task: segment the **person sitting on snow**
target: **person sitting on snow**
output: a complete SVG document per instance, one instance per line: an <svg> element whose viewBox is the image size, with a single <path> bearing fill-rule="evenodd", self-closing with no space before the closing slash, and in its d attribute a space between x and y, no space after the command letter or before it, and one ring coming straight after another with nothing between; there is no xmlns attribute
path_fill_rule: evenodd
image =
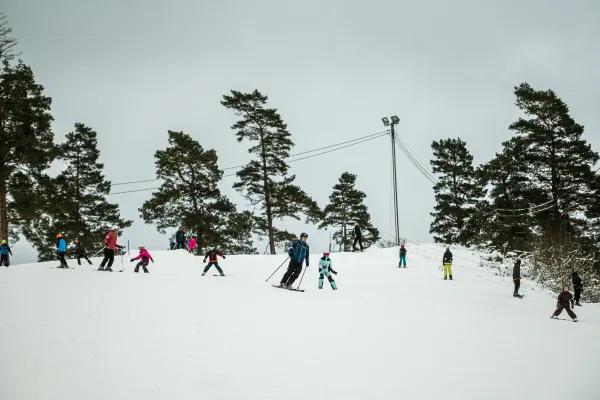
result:
<svg viewBox="0 0 600 400"><path fill-rule="evenodd" d="M323 257L319 260L319 271L320 275L318 283L319 290L323 288L324 277L327 277L333 290L337 290L337 285L331 274L332 273L336 275L338 273L331 268L331 260L329 257L330 253L328 251L323 253Z"/></svg>

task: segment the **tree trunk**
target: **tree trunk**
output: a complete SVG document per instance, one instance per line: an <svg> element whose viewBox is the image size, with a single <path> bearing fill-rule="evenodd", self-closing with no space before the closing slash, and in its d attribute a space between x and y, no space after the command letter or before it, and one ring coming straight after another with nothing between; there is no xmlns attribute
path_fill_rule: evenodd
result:
<svg viewBox="0 0 600 400"><path fill-rule="evenodd" d="M8 218L7 201L7 197L6 182L3 176L0 174L0 238L8 240Z"/></svg>
<svg viewBox="0 0 600 400"><path fill-rule="evenodd" d="M274 239L273 224L273 220L271 199L271 195L270 190L268 187L268 180L266 160L266 151L264 145L264 135L261 127L261 137L260 141L261 147L261 156L263 167L263 186L265 194L265 205L267 216L267 221L269 240L270 253L273 255L276 254Z"/></svg>

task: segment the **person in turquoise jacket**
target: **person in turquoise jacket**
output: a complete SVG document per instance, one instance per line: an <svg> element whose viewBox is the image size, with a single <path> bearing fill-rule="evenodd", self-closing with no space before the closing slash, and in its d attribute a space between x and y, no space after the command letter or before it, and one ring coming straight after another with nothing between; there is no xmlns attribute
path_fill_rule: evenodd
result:
<svg viewBox="0 0 600 400"><path fill-rule="evenodd" d="M399 263L398 268L402 267L402 264L406 269L406 257L407 251L403 243L400 248L399 255L400 260Z"/></svg>
<svg viewBox="0 0 600 400"><path fill-rule="evenodd" d="M320 275L318 284L320 289L324 288L323 287L324 279L325 275L328 279L333 290L337 290L337 285L331 274L337 275L337 272L331 268L332 263L329 257L330 253L328 252L324 252L322 257L319 262L319 271Z"/></svg>
<svg viewBox="0 0 600 400"><path fill-rule="evenodd" d="M57 249L58 257L60 262L60 266L57 268L69 268L67 263L65 259L65 257L67 250L67 244L61 233L60 232L57 236Z"/></svg>

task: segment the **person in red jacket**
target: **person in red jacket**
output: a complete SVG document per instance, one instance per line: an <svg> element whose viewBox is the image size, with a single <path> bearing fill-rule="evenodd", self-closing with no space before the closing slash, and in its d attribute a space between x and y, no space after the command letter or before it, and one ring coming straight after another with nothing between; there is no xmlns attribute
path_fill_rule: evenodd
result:
<svg viewBox="0 0 600 400"><path fill-rule="evenodd" d="M104 240L104 258L99 267L97 271L107 271L112 272L112 265L114 261L115 251L116 248L122 249L124 247L117 244L117 239L119 228L115 226L108 233ZM106 270L104 268L106 264Z"/></svg>
<svg viewBox="0 0 600 400"><path fill-rule="evenodd" d="M558 295L557 300L557 308L551 318L557 319L561 312L565 309L574 322L577 322L577 317L575 313L571 309L571 301L573 297L569 290L569 286L565 285L562 292Z"/></svg>

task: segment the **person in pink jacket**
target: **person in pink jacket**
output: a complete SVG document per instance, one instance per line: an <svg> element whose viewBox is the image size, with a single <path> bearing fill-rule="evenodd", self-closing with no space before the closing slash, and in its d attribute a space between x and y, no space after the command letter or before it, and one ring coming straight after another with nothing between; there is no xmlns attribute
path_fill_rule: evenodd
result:
<svg viewBox="0 0 600 400"><path fill-rule="evenodd" d="M194 251L197 246L197 241L196 236L192 236L192 237L189 241L188 248L188 252L192 254L193 256L194 252Z"/></svg>
<svg viewBox="0 0 600 400"><path fill-rule="evenodd" d="M149 261L153 261L151 262L154 263L154 261L152 257L149 253L145 248L144 245L139 245L139 255L135 258L131 259L130 262L132 262L137 260L141 260L136 266L134 272L137 273L139 272L139 267L142 266L144 273L148 273L149 272L147 268Z"/></svg>

